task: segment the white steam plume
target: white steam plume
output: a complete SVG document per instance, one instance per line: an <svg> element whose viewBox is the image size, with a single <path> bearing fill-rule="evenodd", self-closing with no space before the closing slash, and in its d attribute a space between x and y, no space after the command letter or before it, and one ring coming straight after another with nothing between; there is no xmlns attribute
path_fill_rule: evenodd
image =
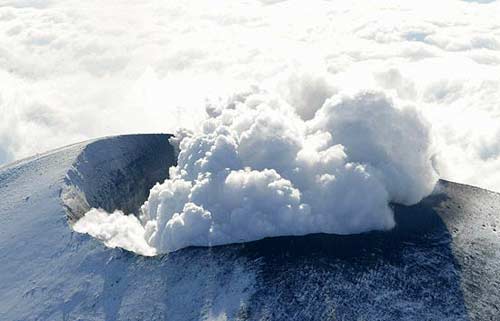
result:
<svg viewBox="0 0 500 321"><path fill-rule="evenodd" d="M234 96L226 104L210 105L207 109L208 116L197 133L184 132L176 138L180 149L177 166L170 169L170 178L152 188L149 198L141 208L140 220L123 218L121 224L133 224L133 229L109 223L110 219L106 214L93 210L75 224L75 230L88 233L103 240L108 244L124 247L142 254L166 253L190 246L208 246L249 241L275 236L320 233L352 234L374 230L389 230L395 225L389 202L396 202L409 205L417 202L431 192L437 179L431 160L431 143L429 126L414 108L395 106L392 100L381 92L363 92L350 96L338 94L326 100L309 121L310 115L301 116L302 105L292 106L279 97L255 90L250 93ZM144 236L137 245L133 245L140 228ZM118 220L121 213L110 214ZM96 228L102 221L106 223L104 227ZM128 235L135 240L123 241Z"/></svg>

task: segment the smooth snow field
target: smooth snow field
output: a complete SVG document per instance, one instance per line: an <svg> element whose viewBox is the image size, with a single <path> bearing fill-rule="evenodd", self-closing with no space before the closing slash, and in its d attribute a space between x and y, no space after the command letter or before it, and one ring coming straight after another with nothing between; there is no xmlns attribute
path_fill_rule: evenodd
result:
<svg viewBox="0 0 500 321"><path fill-rule="evenodd" d="M500 195L486 190L439 180L432 194L413 206L391 205L395 226L392 230L349 235L314 234L306 236L282 236L251 242L211 247L188 247L168 254L146 257L118 248L110 248L88 235L74 232L70 226L93 207L112 212L118 209L134 214L148 197L150 188L167 177L167 168L177 163L168 135L151 134L110 137L73 145L0 167L0 320L335 320L495 320L500 313L500 255L499 228Z"/></svg>

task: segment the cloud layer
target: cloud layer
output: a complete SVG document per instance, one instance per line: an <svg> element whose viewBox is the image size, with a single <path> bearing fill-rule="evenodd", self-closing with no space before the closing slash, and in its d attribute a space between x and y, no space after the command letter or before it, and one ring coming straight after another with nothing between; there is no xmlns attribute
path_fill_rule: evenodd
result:
<svg viewBox="0 0 500 321"><path fill-rule="evenodd" d="M160 1L85 1L4 1L0 6L0 161L6 162L87 138L119 133L173 131L179 126L190 127L202 118L206 97L224 96L251 82L287 97L303 117L311 119L323 99L339 91L377 90L416 107L431 122L436 144L436 164L442 177L500 191L500 38L500 3L496 1L399 1L395 3L376 3L360 0L346 2L310 1L306 7L299 1L186 1L179 3Z"/></svg>
<svg viewBox="0 0 500 321"><path fill-rule="evenodd" d="M179 133L176 139L179 145L178 166L170 168L170 178L152 189L148 200L141 208L140 220L119 212L108 215L101 211L93 210L75 224L75 231L88 233L103 240L110 246L119 246L145 254L155 253L147 249L149 245L157 253L166 253L190 246L208 246L250 241L275 236L320 233L352 234L375 230L387 230L394 226L393 214L388 202L396 202L409 205L418 202L432 191L437 179L431 160L431 140L429 127L415 108L395 106L392 100L380 92L362 92L353 96L338 94L324 100L312 119L308 121L309 115L300 117L301 105L292 106L280 97L255 90L234 96L227 101L208 105L207 119L198 127L202 130L192 133ZM305 95L299 102L310 100L307 90L298 90ZM136 241L142 232L143 237L138 245Z"/></svg>

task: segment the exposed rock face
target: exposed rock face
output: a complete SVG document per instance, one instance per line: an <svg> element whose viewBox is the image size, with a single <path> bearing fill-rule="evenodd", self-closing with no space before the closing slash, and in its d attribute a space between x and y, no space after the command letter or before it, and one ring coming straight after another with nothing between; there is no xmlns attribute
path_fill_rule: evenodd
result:
<svg viewBox="0 0 500 321"><path fill-rule="evenodd" d="M500 194L473 187L442 181L434 194L412 207L394 205L397 226L393 231L344 236L319 234L300 237L278 237L249 243L208 248L189 248L160 257L146 258L118 249L109 249L89 236L74 233L68 225L67 212L73 220L90 207L102 207L109 211L119 208L133 213L146 198L149 189L155 182L165 180L168 167L176 162L167 135L136 135L113 137L75 145L0 168L0 320L210 320L214 319L247 320L495 320L500 314Z"/></svg>

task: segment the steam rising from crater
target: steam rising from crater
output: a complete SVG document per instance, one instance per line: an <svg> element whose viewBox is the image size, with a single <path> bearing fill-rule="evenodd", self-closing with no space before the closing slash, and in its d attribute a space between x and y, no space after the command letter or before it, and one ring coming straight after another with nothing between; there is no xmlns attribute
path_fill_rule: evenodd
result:
<svg viewBox="0 0 500 321"><path fill-rule="evenodd" d="M119 246L146 255L171 252L189 246L209 246L256 240L267 237L316 233L348 234L391 229L395 223L389 203L414 204L431 192L437 180L437 175L432 165L430 127L415 108L397 106L389 97L379 92L362 92L352 95L337 94L326 100L313 115L304 112L303 104L289 105L295 101L254 89L247 93L235 95L226 101L208 104L207 117L202 123L198 132L179 131L174 142L179 147L178 166L170 168L170 178L152 188L149 198L142 207L137 219L125 216L120 212L109 214L93 209L73 226L76 231L93 235L112 247Z"/></svg>

